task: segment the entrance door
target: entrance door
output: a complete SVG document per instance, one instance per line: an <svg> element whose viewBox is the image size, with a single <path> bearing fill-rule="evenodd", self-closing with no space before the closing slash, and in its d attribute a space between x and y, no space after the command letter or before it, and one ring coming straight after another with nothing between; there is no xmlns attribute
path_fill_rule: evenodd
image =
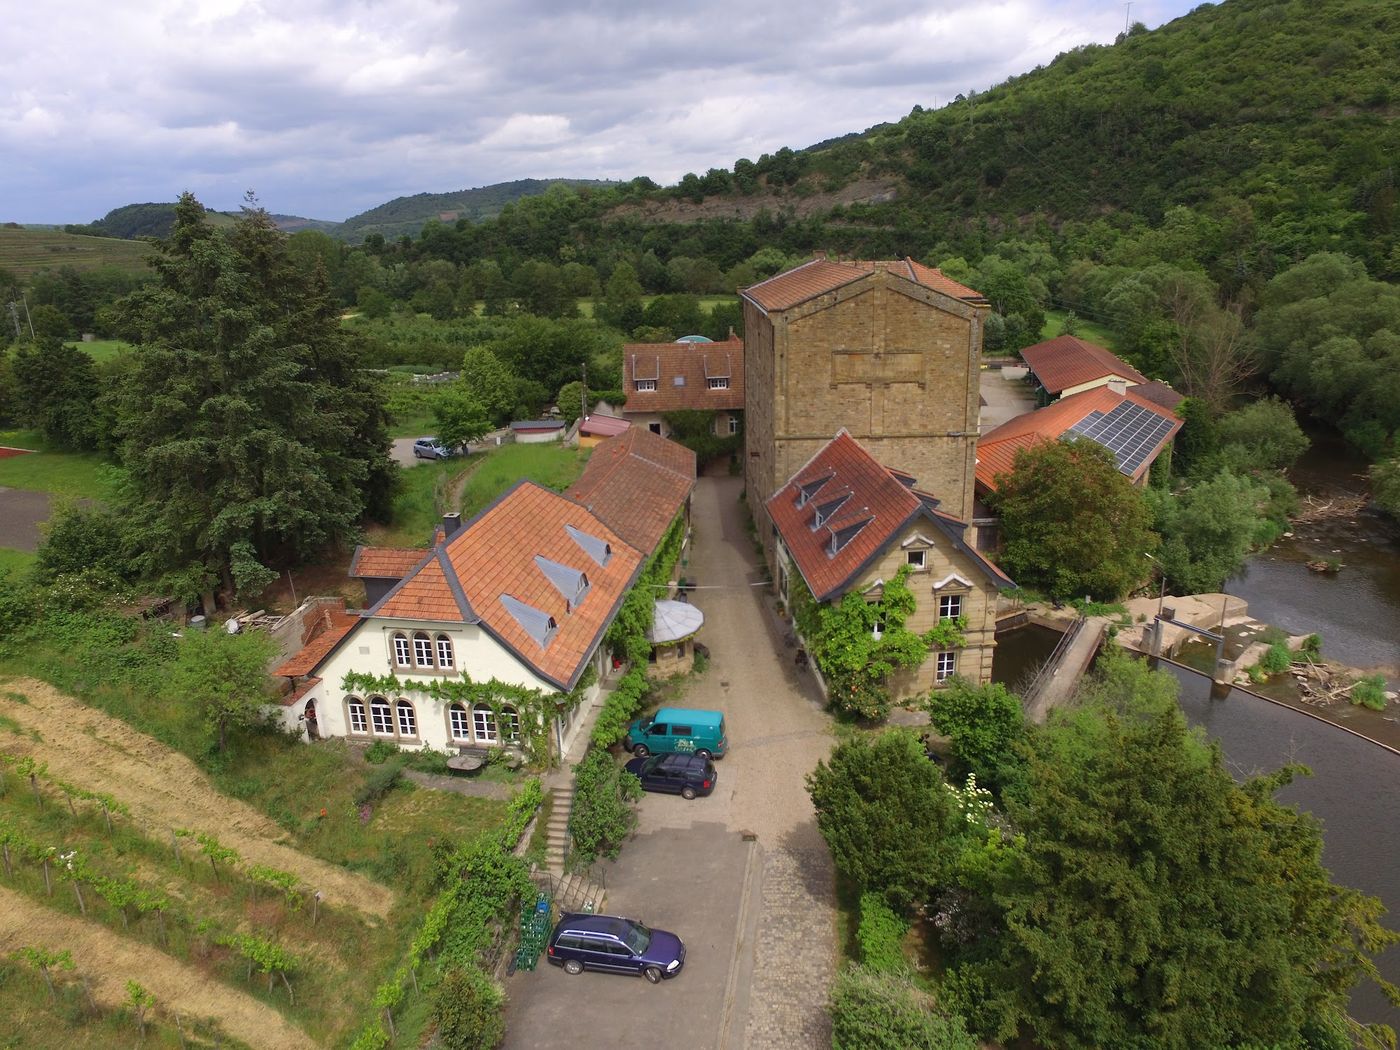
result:
<svg viewBox="0 0 1400 1050"><path fill-rule="evenodd" d="M304 712L304 717L307 735L310 740L319 740L319 734L315 699L312 699L307 702Z"/></svg>

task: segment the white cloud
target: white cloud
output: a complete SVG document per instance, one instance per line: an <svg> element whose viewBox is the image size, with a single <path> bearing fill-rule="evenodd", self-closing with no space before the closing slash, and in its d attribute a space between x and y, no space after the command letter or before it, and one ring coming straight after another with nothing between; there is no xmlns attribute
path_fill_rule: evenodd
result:
<svg viewBox="0 0 1400 1050"><path fill-rule="evenodd" d="M196 189L210 207L233 208L250 185L271 210L340 219L406 192L445 191L527 176L629 177L645 174L659 181L858 130L1019 74L1077 44L1110 40L1123 27L1117 8L1086 0L929 0L923 5L845 0L790 0L762 7L738 1L522 0L505 7L476 0L154 0L139 4L56 0L7 12L7 38L22 42L0 67L0 221L83 222L133 200L171 200L184 188ZM1133 12L1152 26L1186 11L1187 0L1138 0Z"/></svg>

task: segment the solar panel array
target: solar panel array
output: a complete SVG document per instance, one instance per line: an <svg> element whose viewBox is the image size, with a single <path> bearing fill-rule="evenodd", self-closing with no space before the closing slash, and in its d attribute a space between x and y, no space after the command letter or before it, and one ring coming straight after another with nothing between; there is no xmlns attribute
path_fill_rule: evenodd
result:
<svg viewBox="0 0 1400 1050"><path fill-rule="evenodd" d="M1173 427L1173 423L1160 415L1130 401L1124 401L1107 413L1094 411L1071 428L1069 432L1089 439L1109 449L1114 454L1119 471L1131 477Z"/></svg>

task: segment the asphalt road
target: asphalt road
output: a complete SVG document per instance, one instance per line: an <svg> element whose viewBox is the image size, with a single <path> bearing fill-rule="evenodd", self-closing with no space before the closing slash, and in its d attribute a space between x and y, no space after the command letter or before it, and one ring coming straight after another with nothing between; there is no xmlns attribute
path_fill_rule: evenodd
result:
<svg viewBox="0 0 1400 1050"><path fill-rule="evenodd" d="M37 550L41 539L39 525L49 519L51 512L51 499L48 493L0 487L0 547L32 553Z"/></svg>

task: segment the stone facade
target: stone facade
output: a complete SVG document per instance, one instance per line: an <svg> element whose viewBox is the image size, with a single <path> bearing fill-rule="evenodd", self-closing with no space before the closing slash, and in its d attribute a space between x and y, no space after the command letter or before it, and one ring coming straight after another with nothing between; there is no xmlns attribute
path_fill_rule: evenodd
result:
<svg viewBox="0 0 1400 1050"><path fill-rule="evenodd" d="M964 520L972 515L979 411L978 386L983 324L988 308L983 301L961 299L893 271L904 263L877 263L861 277L783 309L765 309L754 295L745 295L746 489L761 540L771 553L771 530L762 503L843 427L880 462L915 475L946 512Z"/></svg>

